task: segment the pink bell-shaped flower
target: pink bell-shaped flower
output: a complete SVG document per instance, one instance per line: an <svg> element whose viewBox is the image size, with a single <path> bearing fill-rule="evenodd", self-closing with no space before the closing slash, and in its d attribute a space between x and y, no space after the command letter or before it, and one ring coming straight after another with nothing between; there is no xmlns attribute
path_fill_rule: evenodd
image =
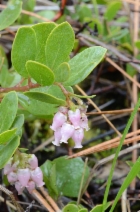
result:
<svg viewBox="0 0 140 212"><path fill-rule="evenodd" d="M76 129L73 134L72 139L74 140L75 144L74 148L82 148L81 142L82 142L84 135L84 131L81 127L80 129Z"/></svg>
<svg viewBox="0 0 140 212"><path fill-rule="evenodd" d="M62 136L61 133L61 127L57 129L54 133L54 135L55 139L52 143L57 146L60 146L60 140Z"/></svg>
<svg viewBox="0 0 140 212"><path fill-rule="evenodd" d="M63 124L67 119L67 118L63 113L59 112L57 112L54 117L53 120L53 122L51 126L50 127L51 129L55 131L56 129L57 131L57 128L62 126Z"/></svg>
<svg viewBox="0 0 140 212"><path fill-rule="evenodd" d="M32 192L35 188L35 182L33 181L29 181L26 187L29 193L31 194Z"/></svg>
<svg viewBox="0 0 140 212"><path fill-rule="evenodd" d="M37 168L38 166L38 161L37 157L33 154L32 154L30 159L29 157L28 163L30 164L30 168L33 169Z"/></svg>
<svg viewBox="0 0 140 212"><path fill-rule="evenodd" d="M41 170L38 166L35 170L31 171L31 179L36 183L37 187L42 187L45 183L43 181L43 175Z"/></svg>
<svg viewBox="0 0 140 212"><path fill-rule="evenodd" d="M15 183L17 180L17 174L16 173L12 171L13 172L10 172L7 176L8 182L11 183Z"/></svg>
<svg viewBox="0 0 140 212"><path fill-rule="evenodd" d="M23 169L18 169L17 176L18 179L22 186L22 187L26 187L30 178L30 170L27 168Z"/></svg>
<svg viewBox="0 0 140 212"><path fill-rule="evenodd" d="M21 183L18 181L16 181L15 186L16 190L18 191L18 195L22 194L23 191L25 187L22 187Z"/></svg>
<svg viewBox="0 0 140 212"><path fill-rule="evenodd" d="M82 113L80 124L80 127L86 129L87 132L89 129L90 129L88 125L88 120L86 114Z"/></svg>
<svg viewBox="0 0 140 212"><path fill-rule="evenodd" d="M76 130L77 129L80 128L80 120L81 116L79 108L78 110L77 108L75 112L74 112L71 110L68 111L69 119L74 126Z"/></svg>
<svg viewBox="0 0 140 212"><path fill-rule="evenodd" d="M60 143L65 142L63 143L67 143L67 141L71 136L72 138L72 136L74 132L74 126L70 124L66 123L65 122L62 126L61 130L61 134L62 136L60 142Z"/></svg>
<svg viewBox="0 0 140 212"><path fill-rule="evenodd" d="M10 163L7 163L4 168L4 175L6 175L13 171L13 168Z"/></svg>

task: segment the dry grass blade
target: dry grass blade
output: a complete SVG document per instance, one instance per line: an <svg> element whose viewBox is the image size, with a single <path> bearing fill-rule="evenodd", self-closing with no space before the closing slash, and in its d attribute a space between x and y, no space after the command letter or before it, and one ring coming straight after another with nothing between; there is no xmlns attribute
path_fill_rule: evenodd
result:
<svg viewBox="0 0 140 212"><path fill-rule="evenodd" d="M129 108L127 109L116 110L108 111L95 112L91 112L85 113L88 115L95 115L108 114L117 114L130 113L134 110L133 108ZM140 111L140 109L137 110Z"/></svg>

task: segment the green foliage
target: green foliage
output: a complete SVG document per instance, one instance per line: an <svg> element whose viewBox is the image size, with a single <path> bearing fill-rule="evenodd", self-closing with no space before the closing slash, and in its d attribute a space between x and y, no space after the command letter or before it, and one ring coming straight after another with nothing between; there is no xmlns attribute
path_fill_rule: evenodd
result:
<svg viewBox="0 0 140 212"><path fill-rule="evenodd" d="M61 24L60 24L52 30L47 40L45 48L46 48L46 64L51 70L55 71L61 63L66 62L68 61L69 55L73 47L74 43L74 34L73 30L70 25L66 22L65 22Z"/></svg>
<svg viewBox="0 0 140 212"><path fill-rule="evenodd" d="M28 60L35 60L36 52L36 36L34 30L30 27L21 27L18 31L15 38L12 48L11 56L12 62L13 65L15 69L18 73L24 77L28 77L28 73L26 69L25 65Z"/></svg>
<svg viewBox="0 0 140 212"><path fill-rule="evenodd" d="M25 94L18 93L19 102L22 107L30 113L38 117L39 118L48 118L48 116L54 114L56 111L56 105L49 104L39 101L32 99L24 95ZM25 111L21 111L22 113Z"/></svg>
<svg viewBox="0 0 140 212"><path fill-rule="evenodd" d="M113 20L116 15L116 14L121 7L122 5L123 4L119 1L115 1L111 2L108 6L106 11L104 15L105 18L109 21Z"/></svg>
<svg viewBox="0 0 140 212"><path fill-rule="evenodd" d="M79 192L80 184L84 168L84 163L81 158L69 159L71 160L66 159L66 157L59 157L59 158L52 161L53 162L47 161L41 166L44 176L44 180L48 188L49 185L50 191L52 186L53 188L55 184L57 191L58 195L64 195L72 197L77 197ZM84 181L83 186L89 175L89 169L87 166L84 177ZM51 175L55 175L55 180L51 186ZM54 173L52 173L52 169L50 169L50 162L54 169ZM48 165L49 162L49 167Z"/></svg>
<svg viewBox="0 0 140 212"><path fill-rule="evenodd" d="M49 94L41 93L42 92L37 92L33 91L35 92L25 92L24 94L29 97L35 99L39 101L48 103L52 104L61 105L65 105L65 101L57 98Z"/></svg>
<svg viewBox="0 0 140 212"><path fill-rule="evenodd" d="M5 144L12 138L16 131L16 129L11 129L13 130L9 130L4 132L0 134L0 145L4 145Z"/></svg>
<svg viewBox="0 0 140 212"><path fill-rule="evenodd" d="M95 47L91 47L83 51L77 55L69 61L70 69L71 73L69 79L63 84L65 85L69 85L71 86L77 84L85 79L91 72L101 61L105 55L106 51L106 49L102 47L96 46Z"/></svg>
<svg viewBox="0 0 140 212"><path fill-rule="evenodd" d="M7 145L1 146L0 147L1 147L0 150L0 168L1 170L10 159L18 147L20 143L19 137L17 136L16 136L11 140L9 141Z"/></svg>
<svg viewBox="0 0 140 212"><path fill-rule="evenodd" d="M22 1L20 0L11 0L8 5L6 9L3 10L0 14L0 30L2 30L6 28L12 24L13 24L20 14L22 7Z"/></svg>
<svg viewBox="0 0 140 212"><path fill-rule="evenodd" d="M18 107L18 101L17 97L16 92L13 91L6 94L1 103L0 108L0 133L1 133L8 130L11 127L14 120L15 119Z"/></svg>
<svg viewBox="0 0 140 212"><path fill-rule="evenodd" d="M54 75L52 71L46 66L40 63L33 61L29 61L31 60L27 61L26 66L26 68L31 78L32 78L38 83L42 86L48 86L52 84L53 84L54 80Z"/></svg>
<svg viewBox="0 0 140 212"><path fill-rule="evenodd" d="M77 206L72 204L69 204L65 206L62 211L65 212L79 212L78 207Z"/></svg>
<svg viewBox="0 0 140 212"><path fill-rule="evenodd" d="M70 67L68 63L64 62L65 63L60 64L56 70L55 71L55 81L58 82L64 82L69 78L70 72Z"/></svg>
<svg viewBox="0 0 140 212"><path fill-rule="evenodd" d="M42 63L46 65L45 47L47 39L52 30L56 27L56 24L54 23L40 23L38 24L37 24L32 27L35 32L36 36L36 54L35 61Z"/></svg>
<svg viewBox="0 0 140 212"><path fill-rule="evenodd" d="M90 212L102 212L103 206L104 205L98 205L94 207Z"/></svg>
<svg viewBox="0 0 140 212"><path fill-rule="evenodd" d="M21 138L22 134L22 127L24 123L24 115L22 114L18 115L17 115L12 125L11 129L16 128L16 135L20 136Z"/></svg>

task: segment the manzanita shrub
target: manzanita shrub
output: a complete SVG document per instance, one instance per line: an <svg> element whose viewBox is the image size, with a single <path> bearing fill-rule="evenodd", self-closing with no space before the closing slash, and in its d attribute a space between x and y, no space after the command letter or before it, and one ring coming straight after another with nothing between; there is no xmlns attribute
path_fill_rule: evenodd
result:
<svg viewBox="0 0 140 212"><path fill-rule="evenodd" d="M52 161L47 161L39 168L37 159L35 155L24 153L20 147L20 139L22 135L22 127L24 123L24 117L31 115L35 119L41 118L53 120L50 127L54 132L55 139L52 144L59 146L62 142L67 143L70 137L75 143L75 148L82 148L82 142L85 130L89 130L88 121L86 114L87 107L80 98L84 97L75 94L72 87L86 78L105 56L106 49L99 46L88 48L71 58L70 55L74 45L75 37L72 27L66 22L57 25L54 23L42 23L31 26L19 28L17 32L13 43L11 55L12 67L11 72L9 72L6 57L0 74L1 92L2 101L0 105L0 169L4 168L4 172L10 184L14 185L20 195L26 187L30 194L35 187L41 187L45 183L51 196L56 199L61 195L65 195L71 197L77 197L79 190L84 167L84 162L79 158L69 160L64 157L61 157ZM84 177L84 183L89 175L89 168L86 166ZM1 58L4 57L4 52L1 51Z"/></svg>

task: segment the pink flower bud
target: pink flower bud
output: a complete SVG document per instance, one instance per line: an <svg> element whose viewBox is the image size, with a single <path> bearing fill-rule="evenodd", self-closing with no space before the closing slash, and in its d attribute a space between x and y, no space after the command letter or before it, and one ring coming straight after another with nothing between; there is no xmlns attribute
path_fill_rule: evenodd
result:
<svg viewBox="0 0 140 212"><path fill-rule="evenodd" d="M14 172L10 172L7 176L8 182L11 183L15 183L17 180L17 174Z"/></svg>
<svg viewBox="0 0 140 212"><path fill-rule="evenodd" d="M6 175L13 171L13 168L10 163L7 163L4 168L4 175Z"/></svg>
<svg viewBox="0 0 140 212"><path fill-rule="evenodd" d="M22 187L21 183L18 181L16 181L15 186L16 190L18 191L18 195L22 194L23 191L25 187Z"/></svg>
<svg viewBox="0 0 140 212"><path fill-rule="evenodd" d="M35 170L31 171L31 179L36 183L37 187L42 187L45 183L43 181L43 175L41 170L38 166Z"/></svg>
<svg viewBox="0 0 140 212"><path fill-rule="evenodd" d="M64 114L67 114L68 112L68 108L66 107L61 106L60 108L59 106L59 111Z"/></svg>
<svg viewBox="0 0 140 212"><path fill-rule="evenodd" d="M26 187L29 193L33 193L32 192L35 188L35 182L33 181L29 181Z"/></svg>
<svg viewBox="0 0 140 212"><path fill-rule="evenodd" d="M54 133L55 141L51 142L55 145L58 146L60 146L60 140L62 136L61 133L61 127L57 129Z"/></svg>
<svg viewBox="0 0 140 212"><path fill-rule="evenodd" d="M28 168L24 168L26 169L18 169L17 175L18 179L22 186L22 187L26 187L30 178L30 172Z"/></svg>
<svg viewBox="0 0 140 212"><path fill-rule="evenodd" d="M74 126L70 124L66 123L65 122L62 126L61 131L62 139L61 137L60 143L65 142L63 143L67 143L67 141L71 136L72 138L72 136L74 132Z"/></svg>
<svg viewBox="0 0 140 212"><path fill-rule="evenodd" d="M73 135L72 138L74 140L75 144L74 148L82 148L81 142L82 142L84 135L84 131L81 127L80 129L75 130Z"/></svg>
<svg viewBox="0 0 140 212"><path fill-rule="evenodd" d="M89 129L90 129L88 125L88 121L87 116L83 113L81 117L80 127L86 129L87 132Z"/></svg>
<svg viewBox="0 0 140 212"><path fill-rule="evenodd" d="M56 129L57 131L57 128L62 126L63 124L67 119L67 118L63 113L59 112L57 112L54 117L53 120L52 126L50 126L51 129L55 131Z"/></svg>
<svg viewBox="0 0 140 212"><path fill-rule="evenodd" d="M37 168L38 166L38 159L37 158L33 153L30 159L29 157L28 163L30 164L30 168L33 169Z"/></svg>
<svg viewBox="0 0 140 212"><path fill-rule="evenodd" d="M69 119L73 125L74 125L75 129L80 128L79 124L80 126L80 120L81 116L79 108L78 110L77 108L75 112L74 112L71 110L68 111Z"/></svg>

